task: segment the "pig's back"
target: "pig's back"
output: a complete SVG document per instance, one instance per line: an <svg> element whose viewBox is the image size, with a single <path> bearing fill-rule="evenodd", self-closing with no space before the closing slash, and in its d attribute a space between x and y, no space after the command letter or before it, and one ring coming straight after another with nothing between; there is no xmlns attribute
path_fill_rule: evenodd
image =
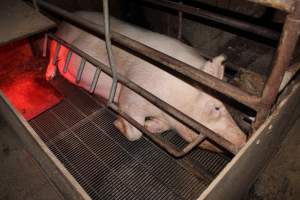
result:
<svg viewBox="0 0 300 200"><path fill-rule="evenodd" d="M179 60L195 67L199 69L203 66L206 60L202 58L199 52L195 49L173 38L138 27L119 20L111 16L111 29L139 42L150 47L154 49L162 52ZM80 11L75 14L90 21L93 23L98 24L103 26L103 15L100 13L94 12Z"/></svg>

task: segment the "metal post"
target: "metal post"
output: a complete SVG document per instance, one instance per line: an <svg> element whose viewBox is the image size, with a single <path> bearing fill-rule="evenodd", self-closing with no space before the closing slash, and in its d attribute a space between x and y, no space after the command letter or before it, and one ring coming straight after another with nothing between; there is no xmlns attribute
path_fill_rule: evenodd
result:
<svg viewBox="0 0 300 200"><path fill-rule="evenodd" d="M85 58L82 58L81 61L79 68L77 72L76 79L76 83L78 84L80 82L84 68L86 62Z"/></svg>
<svg viewBox="0 0 300 200"><path fill-rule="evenodd" d="M92 93L93 94L96 88L100 74L101 74L101 69L99 68L97 68L93 78L92 83L90 87L90 91L89 89L90 93Z"/></svg>
<svg viewBox="0 0 300 200"><path fill-rule="evenodd" d="M294 52L295 47L297 43L300 30L300 1L296 0L295 8L294 12L288 15L285 22L284 27L277 51L272 70L270 75L265 85L262 96L262 109L258 112L255 124L256 128L262 123L269 114L270 109L272 105L275 101L278 93L279 88L283 78L285 72L289 64Z"/></svg>
<svg viewBox="0 0 300 200"><path fill-rule="evenodd" d="M117 71L113 55L111 41L110 27L109 14L109 7L108 0L102 0L103 2L104 23L105 31L105 39L107 52L109 60L109 65L112 70L112 75L113 80L109 96L108 103L109 104L113 102L114 100L115 95L117 87L117 76L116 78Z"/></svg>

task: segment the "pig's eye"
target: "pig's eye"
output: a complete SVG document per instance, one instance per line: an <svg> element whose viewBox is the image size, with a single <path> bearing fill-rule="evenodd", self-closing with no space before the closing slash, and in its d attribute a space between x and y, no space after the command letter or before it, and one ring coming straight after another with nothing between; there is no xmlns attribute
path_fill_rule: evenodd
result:
<svg viewBox="0 0 300 200"><path fill-rule="evenodd" d="M215 109L217 111L221 110L220 109L220 107L216 106Z"/></svg>

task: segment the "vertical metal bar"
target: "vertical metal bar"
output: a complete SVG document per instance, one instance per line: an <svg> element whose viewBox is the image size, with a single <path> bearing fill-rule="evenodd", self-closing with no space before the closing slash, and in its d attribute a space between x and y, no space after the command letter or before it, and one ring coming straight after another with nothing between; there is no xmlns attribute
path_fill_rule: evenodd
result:
<svg viewBox="0 0 300 200"><path fill-rule="evenodd" d="M115 95L117 87L117 72L115 63L112 50L111 39L110 30L109 11L109 5L108 0L103 0L103 7L104 19L105 35L106 47L108 55L109 61L109 65L112 71L112 75L113 80L109 96L108 103L109 104L113 102L114 100Z"/></svg>
<svg viewBox="0 0 300 200"><path fill-rule="evenodd" d="M264 120L269 114L271 106L275 102L279 89L281 83L285 72L289 64L294 52L298 39L300 31L300 2L295 0L295 8L294 12L288 15L285 22L282 34L276 54L276 55L271 73L266 83L263 91L262 98L261 102L263 107L257 114L256 121L254 127L257 128Z"/></svg>
<svg viewBox="0 0 300 200"><path fill-rule="evenodd" d="M95 89L97 85L98 80L101 73L101 70L98 66L94 75L92 83L90 87L90 93L94 93Z"/></svg>
<svg viewBox="0 0 300 200"><path fill-rule="evenodd" d="M43 48L43 55L41 56L46 57L47 55L48 41L48 36L46 32L44 39Z"/></svg>
<svg viewBox="0 0 300 200"><path fill-rule="evenodd" d="M183 12L181 11L179 11L178 16L178 32L177 39L181 40L182 38L182 26L183 16ZM179 4L182 4L182 1L180 1Z"/></svg>
<svg viewBox="0 0 300 200"><path fill-rule="evenodd" d="M55 52L54 59L53 57L52 64L55 65L57 64L57 60L61 45L60 42L57 41Z"/></svg>
<svg viewBox="0 0 300 200"><path fill-rule="evenodd" d="M76 83L78 84L80 82L84 68L86 61L83 57L81 60L81 62L79 68L77 72L76 79Z"/></svg>
<svg viewBox="0 0 300 200"><path fill-rule="evenodd" d="M69 49L66 59L66 61L63 69L63 73L66 73L67 72L69 63L72 55L72 51Z"/></svg>

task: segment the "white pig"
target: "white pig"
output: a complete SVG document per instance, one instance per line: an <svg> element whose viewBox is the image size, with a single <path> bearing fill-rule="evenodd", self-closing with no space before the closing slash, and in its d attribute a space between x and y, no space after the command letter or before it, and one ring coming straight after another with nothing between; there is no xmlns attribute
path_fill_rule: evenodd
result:
<svg viewBox="0 0 300 200"><path fill-rule="evenodd" d="M238 147L242 146L246 140L246 136L238 127L222 103L215 98L193 87L181 80L171 75L148 62L119 48L114 46L113 51L118 72L124 75L142 87L194 119L230 141ZM111 23L112 29L140 42L208 73L218 78L222 79L224 73L223 56L216 57L212 62L208 61L201 57L195 49L169 37L127 24L116 19L112 18ZM169 129L176 129L183 138L188 141L192 141L197 134L167 115L152 105L147 101L126 88L119 85L116 93L115 100L123 110L153 133L159 133ZM108 63L105 45L104 41L74 27L64 22L57 34L62 38L107 65ZM67 49L62 48L58 57L58 68L60 72L65 78L74 83L76 75L80 62L80 58L73 55L67 73L62 73L63 67L66 59ZM124 120L120 118L113 124L130 140L136 140L140 138L142 133ZM111 78L102 73L99 79L95 92L96 95L107 98L111 84ZM95 67L87 63L79 86L88 90L92 81L95 70ZM103 15L92 12L78 12L77 15L87 19L99 25L103 25ZM53 77L55 73L55 68L50 61L45 78L49 79ZM55 45L52 44L50 57L53 59Z"/></svg>

